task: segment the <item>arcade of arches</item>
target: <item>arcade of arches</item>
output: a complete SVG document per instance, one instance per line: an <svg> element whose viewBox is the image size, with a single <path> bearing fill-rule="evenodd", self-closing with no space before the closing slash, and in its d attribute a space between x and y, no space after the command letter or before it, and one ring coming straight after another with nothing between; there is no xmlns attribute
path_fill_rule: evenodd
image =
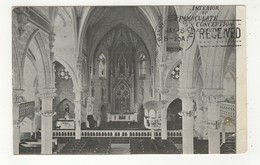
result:
<svg viewBox="0 0 260 165"><path fill-rule="evenodd" d="M173 43L158 39L158 28L162 20L168 21L167 26L178 28L182 25L176 21L171 22L168 15L179 16L191 12L193 6L187 6L187 10L181 10L181 7L153 6L140 7L19 7L14 9L12 17L13 25L13 89L14 153L19 155L19 147L26 140L40 140L41 154L53 154L52 141L59 139L70 137L80 139L88 136L88 131L99 131L101 136L107 132L120 131L114 136L130 136L134 130L148 133L149 137L165 140L173 138L171 132L180 132L181 141L180 146L181 153L196 153L194 138L207 141L206 150L210 153L220 153L221 135L226 117L234 122L235 109L233 108L233 114L220 111L220 107L235 107L235 48L222 47L211 49L200 46L200 38L194 37L195 42L191 45L177 41ZM225 19L234 17L235 10L227 7L220 8L221 12L209 11ZM234 125L225 127L226 132L235 132ZM168 32L162 27L160 35L164 35ZM67 130L73 134L65 134ZM173 36L179 36L176 32Z"/></svg>

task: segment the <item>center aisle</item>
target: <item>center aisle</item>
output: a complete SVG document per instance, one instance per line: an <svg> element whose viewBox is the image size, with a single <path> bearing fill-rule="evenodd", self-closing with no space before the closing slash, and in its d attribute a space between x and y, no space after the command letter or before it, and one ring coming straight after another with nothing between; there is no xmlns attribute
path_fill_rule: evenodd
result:
<svg viewBox="0 0 260 165"><path fill-rule="evenodd" d="M111 146L110 154L131 154L130 151L130 144L128 143L129 144L123 143L124 144L116 143L117 144L112 143Z"/></svg>

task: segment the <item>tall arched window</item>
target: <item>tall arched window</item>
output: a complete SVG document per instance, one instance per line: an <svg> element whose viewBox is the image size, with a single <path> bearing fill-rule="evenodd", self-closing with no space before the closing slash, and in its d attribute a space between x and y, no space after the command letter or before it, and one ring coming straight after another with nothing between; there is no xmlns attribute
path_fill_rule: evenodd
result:
<svg viewBox="0 0 260 165"><path fill-rule="evenodd" d="M144 53L143 52L140 56L139 61L139 74L141 78L145 78L146 74L146 61L147 61L146 57Z"/></svg>
<svg viewBox="0 0 260 165"><path fill-rule="evenodd" d="M98 61L99 77L100 78L106 78L106 61L105 57L103 53L102 52L99 56Z"/></svg>

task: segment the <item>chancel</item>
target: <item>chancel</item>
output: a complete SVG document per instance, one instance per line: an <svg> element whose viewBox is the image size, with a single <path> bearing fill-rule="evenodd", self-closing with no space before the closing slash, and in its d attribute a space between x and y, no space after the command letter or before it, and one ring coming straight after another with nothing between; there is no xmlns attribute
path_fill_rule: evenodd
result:
<svg viewBox="0 0 260 165"><path fill-rule="evenodd" d="M182 20L189 15L198 17L202 14L198 7L194 6L115 6L47 7L43 6L37 7L15 7L12 13L13 43L12 47L13 53L13 132L14 154L186 154L201 154L236 153L236 97L235 93L236 79L236 47L226 45L234 42L234 38L222 38L207 40L198 36L201 26L195 26L197 20ZM236 11L234 6L217 7L206 12L205 16L214 16L219 20L235 20ZM216 43L221 43L225 46L210 46Z"/></svg>

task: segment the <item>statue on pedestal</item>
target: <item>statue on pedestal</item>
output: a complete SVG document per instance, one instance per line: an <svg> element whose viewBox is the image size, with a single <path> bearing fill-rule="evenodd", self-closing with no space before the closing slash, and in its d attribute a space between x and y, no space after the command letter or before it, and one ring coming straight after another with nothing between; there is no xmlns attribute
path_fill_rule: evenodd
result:
<svg viewBox="0 0 260 165"><path fill-rule="evenodd" d="M64 116L65 120L67 120L69 119L69 112L70 108L68 104L66 104L65 107L65 118Z"/></svg>

